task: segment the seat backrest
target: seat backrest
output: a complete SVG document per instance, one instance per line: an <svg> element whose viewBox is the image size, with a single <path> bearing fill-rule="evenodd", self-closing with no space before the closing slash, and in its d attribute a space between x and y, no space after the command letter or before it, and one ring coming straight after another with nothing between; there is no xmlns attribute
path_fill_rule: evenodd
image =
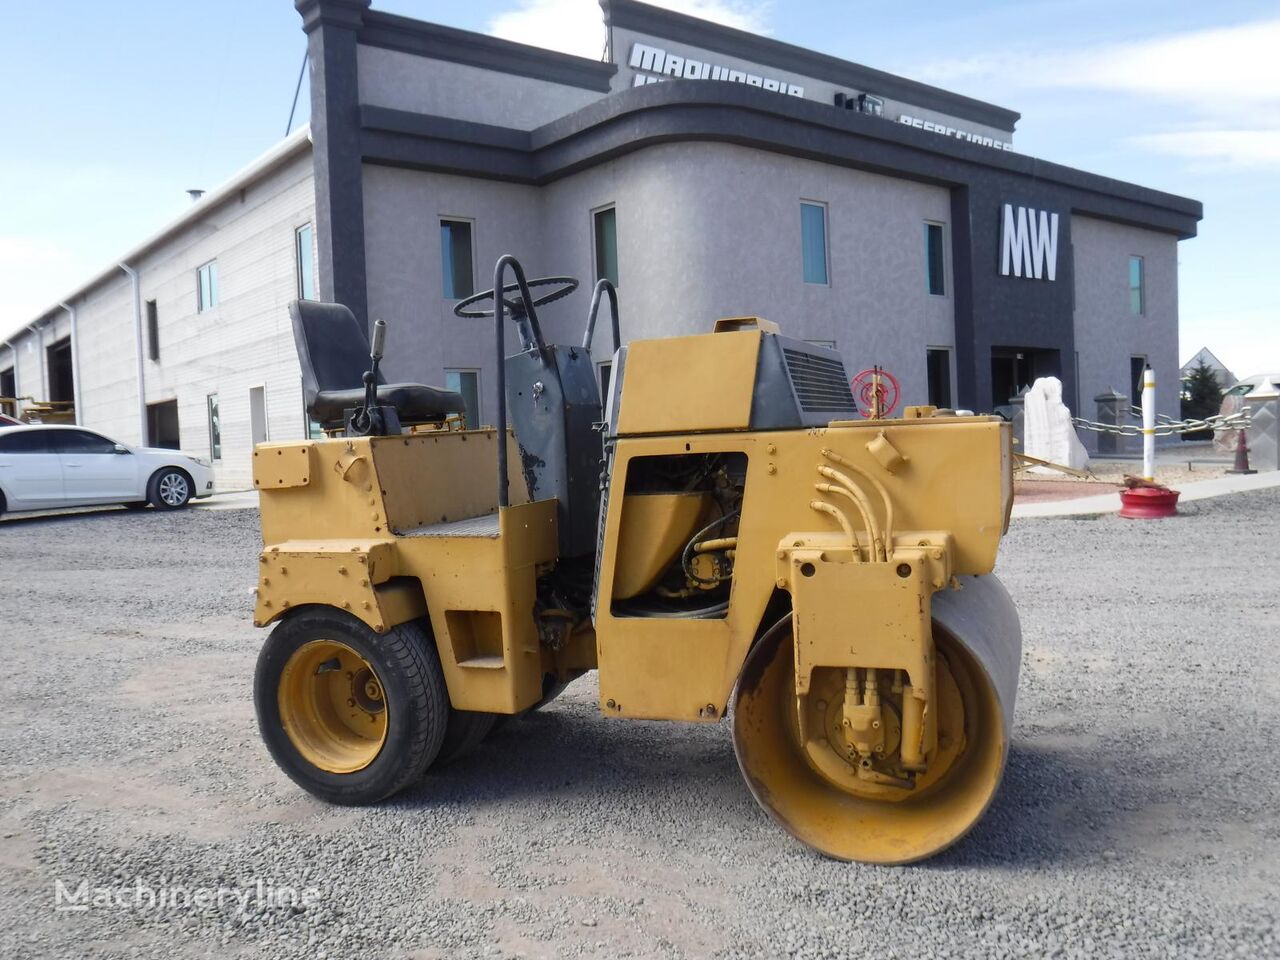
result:
<svg viewBox="0 0 1280 960"><path fill-rule="evenodd" d="M295 299L289 307L302 374L305 400L310 411L318 392L361 388L363 373L368 369L370 345L362 325L348 307L342 304Z"/></svg>

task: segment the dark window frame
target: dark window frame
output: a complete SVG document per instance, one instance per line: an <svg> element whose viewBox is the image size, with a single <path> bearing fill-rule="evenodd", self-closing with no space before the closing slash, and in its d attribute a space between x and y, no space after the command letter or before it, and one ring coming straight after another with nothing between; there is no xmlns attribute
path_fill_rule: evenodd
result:
<svg viewBox="0 0 1280 960"><path fill-rule="evenodd" d="M937 221L924 221L924 242L926 291L929 296L947 297L946 240L945 224ZM937 240L935 251L933 240L935 236Z"/></svg>
<svg viewBox="0 0 1280 960"><path fill-rule="evenodd" d="M1127 282L1129 294L1129 313L1134 316L1146 316L1147 310L1145 291L1145 257L1131 254L1128 259L1128 273ZM1133 270L1135 262L1138 267L1137 285L1134 285Z"/></svg>
<svg viewBox="0 0 1280 960"><path fill-rule="evenodd" d="M160 362L160 350L158 326L158 313L157 302L154 298L145 302L146 326L148 337L148 354L151 361Z"/></svg>
<svg viewBox="0 0 1280 960"><path fill-rule="evenodd" d="M831 266L829 224L829 205L824 201L801 199L800 205L801 251L802 280L807 285L831 287ZM817 209L820 213L822 221L821 250L821 279L810 279L817 274L811 272L811 258L810 241L806 227L805 208ZM813 262L814 267L819 265Z"/></svg>
<svg viewBox="0 0 1280 960"><path fill-rule="evenodd" d="M952 347L944 346L926 346L926 379L927 399L929 404L944 409L954 408L956 388L953 373L954 351ZM933 373L929 365L931 358L936 355L941 355L944 363L943 374L947 395L944 402L936 402L939 398L935 395Z"/></svg>
<svg viewBox="0 0 1280 960"><path fill-rule="evenodd" d="M609 279L616 288L620 288L620 262L618 242L617 203L610 203L591 209L591 229L592 259L595 283L602 279ZM601 243L604 238L602 228L603 224L608 224L608 230L611 235L610 243ZM608 261L610 252L612 253L612 270Z"/></svg>
<svg viewBox="0 0 1280 960"><path fill-rule="evenodd" d="M483 397L482 388L482 372L480 368L470 367L450 367L445 369L445 381L446 389L451 389L463 396L464 404L467 398L465 391L461 389L463 375L470 375L474 377L475 387L474 391L475 397L476 410L466 410L460 411L466 419L466 425L468 429L475 429L480 426L482 418ZM458 375L458 385L456 389L450 385L451 375Z"/></svg>
<svg viewBox="0 0 1280 960"><path fill-rule="evenodd" d="M442 299L456 301L472 296L476 291L476 237L475 220L471 218L441 215L437 220L440 232ZM467 261L465 274L460 269L455 255L459 247L454 241L453 233L455 227L465 227L467 236L466 252ZM458 280L465 280L460 291Z"/></svg>
<svg viewBox="0 0 1280 960"><path fill-rule="evenodd" d="M210 462L219 462L222 458L222 446L219 393L206 394L206 411L210 445Z"/></svg>
<svg viewBox="0 0 1280 960"><path fill-rule="evenodd" d="M607 408L609 400L609 396L612 386L612 360L597 362L597 381L601 396L602 408Z"/></svg>
<svg viewBox="0 0 1280 960"><path fill-rule="evenodd" d="M1130 402L1130 407L1141 407L1143 381L1146 368L1149 364L1149 359L1147 355L1130 354L1130 389L1131 393Z"/></svg>
<svg viewBox="0 0 1280 960"><path fill-rule="evenodd" d="M315 258L315 234L313 222L307 222L295 228L294 237L295 266L297 297L301 300L317 300ZM302 241L304 232L307 236L308 251L305 257L302 248Z"/></svg>
<svg viewBox="0 0 1280 960"><path fill-rule="evenodd" d="M219 302L218 260L214 258L200 265L196 270L197 278L197 313L203 313L216 307Z"/></svg>
<svg viewBox="0 0 1280 960"><path fill-rule="evenodd" d="M16 365L0 368L0 382L11 381L12 387L10 393L0 387L0 396L12 396L16 398L17 390L17 374ZM16 403L0 403L0 413L16 418L17 414Z"/></svg>

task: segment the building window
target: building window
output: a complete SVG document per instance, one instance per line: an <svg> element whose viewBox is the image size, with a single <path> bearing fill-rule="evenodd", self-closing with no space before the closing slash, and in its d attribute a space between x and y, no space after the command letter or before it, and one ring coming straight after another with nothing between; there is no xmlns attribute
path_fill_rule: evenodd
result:
<svg viewBox="0 0 1280 960"><path fill-rule="evenodd" d="M145 305L146 311L146 325L148 340L149 357L153 361L160 361L160 349L158 331L158 317L157 304L155 300L148 300Z"/></svg>
<svg viewBox="0 0 1280 960"><path fill-rule="evenodd" d="M802 202L800 206L801 213L803 275L804 282L824 285L828 283L827 239L826 232L826 205L818 203Z"/></svg>
<svg viewBox="0 0 1280 960"><path fill-rule="evenodd" d="M295 235L295 245L297 276L297 294L299 299L308 300L316 300L313 240L313 226L309 223L297 229Z"/></svg>
<svg viewBox="0 0 1280 960"><path fill-rule="evenodd" d="M464 426L473 430L480 425L479 372L475 370L445 370L446 389L456 392L462 396L464 408L461 412L464 416Z"/></svg>
<svg viewBox="0 0 1280 960"><path fill-rule="evenodd" d="M1134 407L1141 407L1142 399L1144 375L1147 364L1147 356L1132 355L1130 365L1130 404Z"/></svg>
<svg viewBox="0 0 1280 960"><path fill-rule="evenodd" d="M927 292L931 295L945 296L944 230L942 224L934 223L924 223L924 230Z"/></svg>
<svg viewBox="0 0 1280 960"><path fill-rule="evenodd" d="M608 279L617 287L619 283L616 218L616 207L606 208L593 212L595 280Z"/></svg>
<svg viewBox="0 0 1280 960"><path fill-rule="evenodd" d="M218 304L218 278L217 261L213 260L199 267L197 273L198 311L203 312Z"/></svg>
<svg viewBox="0 0 1280 960"><path fill-rule="evenodd" d="M1129 259L1129 290L1130 312L1134 315L1145 315L1144 280L1144 261L1142 257L1132 255Z"/></svg>
<svg viewBox="0 0 1280 960"><path fill-rule="evenodd" d="M443 295L445 299L456 300L472 296L475 292L473 257L472 223L464 220L441 219L440 223L443 284Z"/></svg>
<svg viewBox="0 0 1280 960"><path fill-rule="evenodd" d="M269 438L269 431L267 409L267 402L265 392L265 384L249 388L249 401L251 440L253 446L267 442Z"/></svg>
<svg viewBox="0 0 1280 960"><path fill-rule="evenodd" d="M611 385L611 371L612 365L611 361L606 361L598 364L598 376L602 406L607 407L609 400L609 393Z"/></svg>
<svg viewBox="0 0 1280 960"><path fill-rule="evenodd" d="M215 393L207 396L207 410L211 461L221 461L222 451L219 406L219 396Z"/></svg>
<svg viewBox="0 0 1280 960"><path fill-rule="evenodd" d="M951 351L947 348L927 348L927 380L928 404L940 408L952 408L954 402L952 393L951 370Z"/></svg>

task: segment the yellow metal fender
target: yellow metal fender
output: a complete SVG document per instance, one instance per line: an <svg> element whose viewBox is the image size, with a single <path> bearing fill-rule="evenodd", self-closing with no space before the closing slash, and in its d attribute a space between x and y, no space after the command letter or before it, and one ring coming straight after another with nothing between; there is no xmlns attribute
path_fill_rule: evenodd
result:
<svg viewBox="0 0 1280 960"><path fill-rule="evenodd" d="M427 614L421 582L415 578L402 576L396 542L392 540L343 540L323 541L301 540L288 541L263 550L259 559L259 580L255 592L254 626L266 626L291 610L309 604L328 605L352 614L379 634L398 624Z"/></svg>

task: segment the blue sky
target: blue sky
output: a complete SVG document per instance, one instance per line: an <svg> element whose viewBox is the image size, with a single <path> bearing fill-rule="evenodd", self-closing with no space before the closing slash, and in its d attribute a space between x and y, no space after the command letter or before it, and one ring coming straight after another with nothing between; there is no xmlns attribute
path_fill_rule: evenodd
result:
<svg viewBox="0 0 1280 960"><path fill-rule="evenodd" d="M1167 0L1040 0L858 5L825 0L662 0L669 6L985 99L1023 113L1013 142L1019 152L1201 200L1206 208L1199 238L1180 244L1181 357L1207 345L1239 375L1280 370L1280 309L1276 298L1280 183L1280 11L1273 2L1178 3ZM116 4L74 0L58 4L20 4L7 9L0 47L0 327L13 330L182 210L187 188L216 186L283 136L305 43L291 0L220 0L202 3L144 0ZM604 40L596 0L373 0L376 8L598 57ZM306 120L305 84L298 119Z"/></svg>

